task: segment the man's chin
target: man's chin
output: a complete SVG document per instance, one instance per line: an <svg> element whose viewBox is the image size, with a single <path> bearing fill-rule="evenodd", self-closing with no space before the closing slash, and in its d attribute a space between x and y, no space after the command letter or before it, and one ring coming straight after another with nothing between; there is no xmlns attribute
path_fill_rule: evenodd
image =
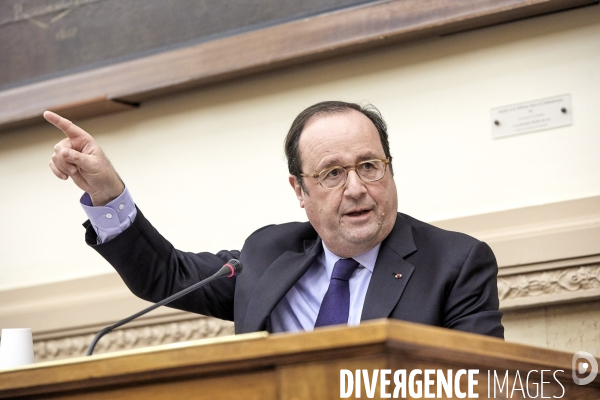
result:
<svg viewBox="0 0 600 400"><path fill-rule="evenodd" d="M350 244L359 248L369 247L367 250L377 245L377 238L378 230L371 226L362 228L358 229L350 230L346 231L342 236L345 241Z"/></svg>

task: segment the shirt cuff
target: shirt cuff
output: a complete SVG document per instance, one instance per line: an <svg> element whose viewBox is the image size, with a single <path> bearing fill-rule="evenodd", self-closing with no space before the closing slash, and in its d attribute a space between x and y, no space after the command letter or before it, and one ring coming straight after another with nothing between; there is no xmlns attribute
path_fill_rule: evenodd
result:
<svg viewBox="0 0 600 400"><path fill-rule="evenodd" d="M97 243L103 243L112 239L127 229L133 222L137 214L137 210L134 201L126 186L124 191L115 199L104 206L93 206L91 199L88 193L84 193L81 198L80 202L90 221L97 235Z"/></svg>

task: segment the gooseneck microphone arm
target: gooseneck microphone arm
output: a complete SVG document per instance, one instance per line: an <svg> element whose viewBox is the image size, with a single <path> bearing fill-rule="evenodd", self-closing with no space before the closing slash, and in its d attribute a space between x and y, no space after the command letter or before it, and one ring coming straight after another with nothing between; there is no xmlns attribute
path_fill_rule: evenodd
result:
<svg viewBox="0 0 600 400"><path fill-rule="evenodd" d="M181 291L176 293L149 307L114 324L103 329L96 334L89 347L87 352L87 356L91 356L97 343L101 337L115 329L161 306L165 305L211 282L224 277L230 278L240 274L242 269L242 265L237 259L231 259L218 271L211 276Z"/></svg>

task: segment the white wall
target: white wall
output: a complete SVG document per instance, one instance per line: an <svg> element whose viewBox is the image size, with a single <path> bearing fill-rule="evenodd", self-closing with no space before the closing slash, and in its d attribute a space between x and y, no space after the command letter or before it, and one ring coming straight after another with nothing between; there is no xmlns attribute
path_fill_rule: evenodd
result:
<svg viewBox="0 0 600 400"><path fill-rule="evenodd" d="M400 200L400 210L429 221L591 196L600 194L600 7L596 6L479 30L345 57L206 88L144 104L139 110L82 121L80 125L96 137L129 187L141 209L164 235L181 249L195 251L241 248L245 237L264 224L306 219L288 184L282 145L285 134L296 114L310 104L327 99L373 102L382 112L388 123ZM82 223L85 217L78 204L79 191L72 183L56 180L47 166L54 145L63 134L48 125L0 134L0 209L4 215L0 224L0 290L112 272L112 268L84 244ZM494 107L568 93L572 95L574 120L573 126L496 140L491 139L489 110Z"/></svg>

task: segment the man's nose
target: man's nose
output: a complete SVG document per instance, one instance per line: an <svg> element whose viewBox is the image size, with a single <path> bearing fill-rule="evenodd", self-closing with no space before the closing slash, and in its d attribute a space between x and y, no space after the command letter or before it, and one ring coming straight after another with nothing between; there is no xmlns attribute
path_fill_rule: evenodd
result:
<svg viewBox="0 0 600 400"><path fill-rule="evenodd" d="M354 169L352 169L347 171L347 179L344 192L345 195L355 198L357 198L366 193L366 189L365 184L360 178Z"/></svg>

